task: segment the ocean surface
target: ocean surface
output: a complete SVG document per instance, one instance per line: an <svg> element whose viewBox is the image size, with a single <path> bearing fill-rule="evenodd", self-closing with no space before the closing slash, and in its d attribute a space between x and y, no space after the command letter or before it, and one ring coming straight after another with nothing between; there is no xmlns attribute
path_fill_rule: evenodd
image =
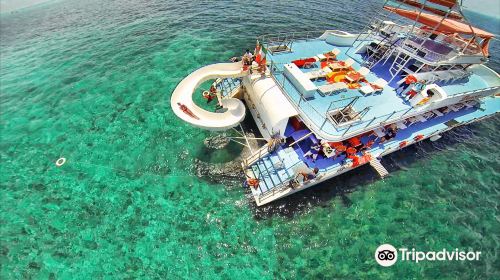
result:
<svg viewBox="0 0 500 280"><path fill-rule="evenodd" d="M328 29L356 30L362 28L374 8L380 7L380 1L188 1L62 0L0 15L0 154L1 158L0 183L0 279L389 279L500 279L500 201L499 116L453 130L436 142L425 141L383 159L392 176L382 180L368 167L362 167L323 184L261 208L256 208L248 190L241 187L244 176L239 168L220 167L238 157L243 149L235 143L219 151L207 148L203 141L212 134L181 122L170 110L170 96L177 83L192 71L206 64L224 61L254 46L256 36L268 33ZM401 262L389 268L380 267L374 260L374 250L383 243L425 251L457 248L482 252L480 261L472 262ZM499 20L471 13L477 23L498 34ZM493 41L491 67L500 71L498 41ZM54 162L62 156L68 160L59 169ZM250 130L254 127L250 119L243 124Z"/></svg>

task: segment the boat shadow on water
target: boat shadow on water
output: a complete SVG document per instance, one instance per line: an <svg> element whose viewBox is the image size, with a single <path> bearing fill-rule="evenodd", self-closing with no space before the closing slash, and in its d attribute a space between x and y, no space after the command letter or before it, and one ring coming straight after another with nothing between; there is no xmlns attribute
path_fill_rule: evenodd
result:
<svg viewBox="0 0 500 280"><path fill-rule="evenodd" d="M270 218L276 215L289 218L293 218L296 215L307 212L316 207L330 207L332 199L339 198L344 207L350 207L353 203L349 198L348 194L365 187L378 180L386 180L390 179L390 175L385 179L381 179L376 171L369 165L365 165L326 181L307 189L259 207L258 208L249 190L247 193L250 209L256 219L265 219ZM476 140L482 124L475 123L456 128L443 134L441 139L435 142L428 140L423 141L383 157L382 162L390 174L393 174L398 171L410 171L414 163L428 159L433 155L442 151L453 149L457 144ZM498 118L492 121L498 122Z"/></svg>

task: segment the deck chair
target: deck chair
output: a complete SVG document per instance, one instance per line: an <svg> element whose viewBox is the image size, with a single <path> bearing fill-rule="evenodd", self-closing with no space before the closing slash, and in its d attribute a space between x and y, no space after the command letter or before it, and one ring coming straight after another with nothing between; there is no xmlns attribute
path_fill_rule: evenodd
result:
<svg viewBox="0 0 500 280"><path fill-rule="evenodd" d="M312 71L311 71L304 73L310 80L317 80L315 79L326 77L328 73L332 72L330 68L329 67L325 67L325 68Z"/></svg>
<svg viewBox="0 0 500 280"><path fill-rule="evenodd" d="M375 82L371 83L377 87L378 88L374 90L377 92L378 91L382 91L388 83L387 81L382 78L380 78L375 81Z"/></svg>
<svg viewBox="0 0 500 280"><path fill-rule="evenodd" d="M443 116L445 115L438 110L436 109L434 110L431 111L435 114L435 115L441 117L439 116Z"/></svg>
<svg viewBox="0 0 500 280"><path fill-rule="evenodd" d="M458 104L454 104L447 107L450 108L452 111L457 112L465 107L465 105L461 103L456 103Z"/></svg>
<svg viewBox="0 0 500 280"><path fill-rule="evenodd" d="M469 108L473 108L477 103L476 101L472 100L470 101L466 101L461 104L465 105L465 107Z"/></svg>
<svg viewBox="0 0 500 280"><path fill-rule="evenodd" d="M320 86L318 86L318 88L323 94L328 95L338 92L340 92L348 89L348 87L345 83L341 82L337 82L337 83L328 84Z"/></svg>
<svg viewBox="0 0 500 280"><path fill-rule="evenodd" d="M379 78L374 82L368 85L364 86L358 89L365 95L371 94L373 93L382 91L384 87L388 84L387 81L381 78Z"/></svg>
<svg viewBox="0 0 500 280"><path fill-rule="evenodd" d="M341 51L339 49L335 48L331 51L326 53L326 55L333 55L335 57L339 54L340 54Z"/></svg>
<svg viewBox="0 0 500 280"><path fill-rule="evenodd" d="M409 118L404 121L406 126L409 127L414 124L418 122L419 120L415 117L411 117Z"/></svg>
<svg viewBox="0 0 500 280"><path fill-rule="evenodd" d="M345 64L345 68L349 68L353 65L355 61L353 59L349 58L344 61Z"/></svg>
<svg viewBox="0 0 500 280"><path fill-rule="evenodd" d="M407 127L404 123L404 121L400 121L396 123L397 128L400 129L406 129Z"/></svg>
<svg viewBox="0 0 500 280"><path fill-rule="evenodd" d="M356 71L363 76L365 76L370 73L370 70L369 69L365 67L362 67L358 70Z"/></svg>
<svg viewBox="0 0 500 280"><path fill-rule="evenodd" d="M434 117L434 113L430 111L425 113L422 115L426 120L432 119L430 118Z"/></svg>

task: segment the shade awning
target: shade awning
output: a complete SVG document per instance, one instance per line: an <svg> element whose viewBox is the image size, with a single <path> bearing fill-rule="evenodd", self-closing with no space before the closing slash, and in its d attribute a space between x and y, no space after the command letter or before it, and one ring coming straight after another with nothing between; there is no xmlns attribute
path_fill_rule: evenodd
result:
<svg viewBox="0 0 500 280"><path fill-rule="evenodd" d="M447 19L448 18L461 20L463 18L460 14L454 11L450 11L449 14L448 12L428 5L424 5L424 4L416 0L395 0L398 2L414 7L419 8L437 15L444 16L448 13Z"/></svg>
<svg viewBox="0 0 500 280"><path fill-rule="evenodd" d="M437 15L426 13L418 13L420 12L396 8L386 6L385 9L402 16L412 20L418 21L418 22L431 28L436 28L436 31L444 33L457 33L462 34L475 35L482 38L491 38L495 36L493 34L481 29L474 27L470 26L469 24L452 19L447 18L443 19L443 17Z"/></svg>
<svg viewBox="0 0 500 280"><path fill-rule="evenodd" d="M457 4L457 0L428 0L428 2L429 2L443 6L450 8Z"/></svg>

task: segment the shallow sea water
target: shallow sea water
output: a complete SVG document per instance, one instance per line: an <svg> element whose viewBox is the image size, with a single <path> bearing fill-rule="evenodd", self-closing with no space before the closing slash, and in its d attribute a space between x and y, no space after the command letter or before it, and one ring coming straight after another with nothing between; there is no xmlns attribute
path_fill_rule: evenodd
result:
<svg viewBox="0 0 500 280"><path fill-rule="evenodd" d="M381 181L369 167L363 167L306 191L258 209L241 183L244 177L239 169L225 170L225 176L213 175L205 166L217 169L219 163L229 162L241 152L241 147L232 144L225 150L209 150L202 141L211 134L180 122L170 110L170 94L183 77L203 65L223 61L253 46L257 35L275 32L327 29L359 29L367 21L366 12L381 3L364 1L271 1L264 4L245 1L83 1L65 0L1 16L0 112L1 182L0 217L0 279L160 278L169 279L383 279L391 278L436 279L500 279L500 202L498 142L500 121L498 117L451 131L434 144L427 141L383 159L392 175ZM460 249L482 251L482 260L475 262L445 262L401 263L384 269L373 260L374 249L384 243L421 250ZM66 164L58 169L54 163L60 157L68 158ZM480 23L491 27L492 20L474 15ZM492 54L498 56L498 45L494 42ZM498 57L490 65L499 71ZM244 126L253 129L251 119Z"/></svg>

